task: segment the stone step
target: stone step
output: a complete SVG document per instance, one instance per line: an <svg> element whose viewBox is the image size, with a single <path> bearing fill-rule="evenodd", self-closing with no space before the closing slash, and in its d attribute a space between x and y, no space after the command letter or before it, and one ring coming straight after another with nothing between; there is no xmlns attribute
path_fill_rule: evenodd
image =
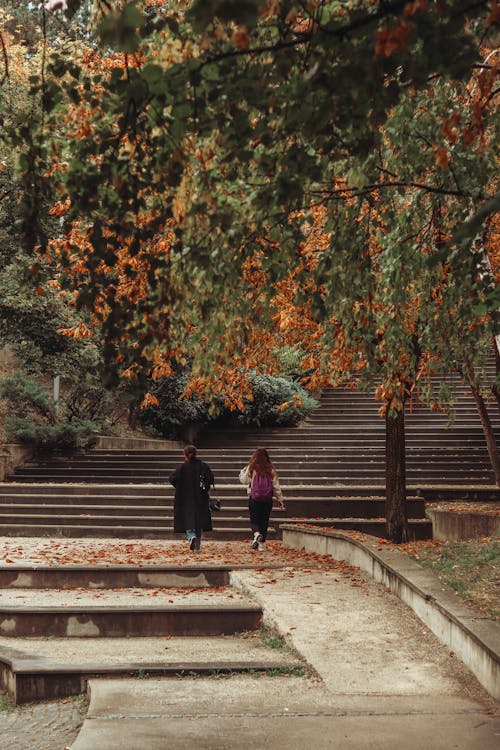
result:
<svg viewBox="0 0 500 750"><path fill-rule="evenodd" d="M305 435L309 438L338 437L352 438L361 435L367 438L385 436L385 422L371 423L350 424L349 434L346 435L345 424L338 424L334 422L326 425L312 425L305 423L300 427L287 430L277 428L254 431L244 428L227 428L223 433L218 431L211 435L207 433L203 434L202 441L208 442L223 441L228 445L234 437L243 438L254 441L257 446L262 439L268 440L272 439L279 443L288 443L297 440L303 440ZM437 424L433 425L428 422L418 425L406 424L405 433L408 438L438 436L446 439L450 436L454 437L467 436L483 437L483 432L478 423L468 423L464 421L459 424L448 427L444 424Z"/></svg>
<svg viewBox="0 0 500 750"><path fill-rule="evenodd" d="M2 563L0 567L0 589L30 589L85 588L94 591L102 589L133 588L159 589L171 588L182 589L224 587L229 585L229 575L232 568L227 565L209 565L185 564L181 566L167 565L157 566L117 565L86 565L68 564L55 566L17 563L11 564Z"/></svg>
<svg viewBox="0 0 500 750"><path fill-rule="evenodd" d="M279 650L266 647L264 638L259 638L257 632L253 637L231 635L197 638L178 636L159 637L95 638L17 638L15 652L10 646L10 639L0 637L0 677L9 688L9 697L14 704L30 703L43 700L54 700L85 692L88 680L92 678L150 678L211 676L215 677L249 673L254 677L276 673L283 675L304 669L303 663L287 650Z"/></svg>
<svg viewBox="0 0 500 750"><path fill-rule="evenodd" d="M104 502L109 498L113 498L120 503L124 498L137 498L139 502L150 502L157 499L161 504L173 497L173 488L167 485L144 483L144 486L133 484L69 484L20 483L0 486L0 496L7 498L14 498L35 496L49 500L53 497L61 497L70 499L81 498L95 502ZM352 484L348 486L331 483L312 483L306 484L290 484L286 486L287 497L321 497L335 495L341 496L348 495L379 495L385 493L385 488L382 484L362 485ZM212 496L228 497L240 502L246 497L245 487L239 483L229 484L217 486Z"/></svg>
<svg viewBox="0 0 500 750"><path fill-rule="evenodd" d="M365 432L354 437L344 430L344 434L340 433L338 437L334 437L330 434L307 436L307 443L304 436L294 436L280 440L273 436L250 437L246 436L233 436L232 441L238 443L247 461L253 452L256 446L266 448L271 452L274 461L275 452L280 449L313 450L315 444L320 444L325 448L336 449L365 450L365 448L378 448L384 450L385 446L385 436L382 432L374 436L369 436ZM416 436L406 434L406 444L408 449L419 448L450 449L476 447L486 447L483 435L472 436L469 431L463 435L453 434L440 436L432 432L428 435ZM211 440L210 447L223 449L227 446L228 438ZM197 444L202 452L207 447L207 443L201 441Z"/></svg>
<svg viewBox="0 0 500 750"><path fill-rule="evenodd" d="M38 471L53 472L53 477L57 476L57 472L100 472L133 474L140 471L141 475L153 474L168 477L175 465L167 460L162 461L126 460L101 460L97 461L89 459L69 462L58 461L35 464L30 462L24 465L19 474ZM377 465L384 466L385 456L380 450L377 454L373 453L366 455L333 455L314 459L306 457L283 457L275 458L275 462L280 474L284 474L289 470L312 473L327 469ZM490 468L490 463L485 450L475 455L450 455L446 453L442 456L431 455L430 457L409 455L406 460L406 466L411 468L430 467L449 468L460 467L468 457L470 465ZM214 459L203 456L209 460L210 466L216 477L223 476L237 477L242 466L242 462L235 459Z"/></svg>
<svg viewBox="0 0 500 750"><path fill-rule="evenodd" d="M79 505L55 503L35 504L20 503L18 504L0 504L0 523L8 524L26 519L58 518L65 522L72 520L85 523L98 519L102 522L118 522L118 518L122 519L120 523L135 523L142 518L150 524L161 525L172 522L172 503L163 507L145 508L140 505ZM384 514L385 499L315 499L303 500L286 498L286 512L276 507L272 511L276 519L284 522L285 513L292 516L315 517L326 515L368 517L373 514L377 516ZM220 512L212 511L213 522L219 526L228 524L237 519L248 519L248 506L225 501ZM423 499L409 499L407 503L407 512L412 517L423 517L425 512Z"/></svg>
<svg viewBox="0 0 500 750"><path fill-rule="evenodd" d="M178 539L180 535L173 535L172 526L156 527L146 525L136 526L114 525L94 525L62 524L59 518L59 522L49 523L11 523L3 527L2 534L6 537L41 537L81 538L79 537L137 539ZM290 523L309 524L331 526L336 528L357 530L380 537L385 537L385 519L363 518L291 518L279 520L272 516L267 539L281 538L281 531L272 524ZM250 539L248 519L242 519L240 526L214 527L213 531L204 534L204 539L209 540L230 541ZM410 538L429 538L432 534L432 525L428 520L417 518L408 520L412 530Z"/></svg>
<svg viewBox="0 0 500 750"><path fill-rule="evenodd" d="M173 529L173 515L171 511L152 516L144 513L140 508L128 509L120 509L116 512L110 514L91 511L84 513L74 513L62 511L58 508L52 508L48 506L44 506L43 510L38 512L23 512L19 510L14 513L0 513L0 524L3 528L17 524L26 524L35 523L44 524L56 522L62 527L68 525L89 526L100 525L113 527L117 525L124 527L136 527L141 525L146 526L150 529ZM213 521L220 530L228 527L236 527L249 528L248 511L239 515L225 515L221 511Z"/></svg>
<svg viewBox="0 0 500 750"><path fill-rule="evenodd" d="M500 502L500 488L496 487L467 487L462 489L446 487L432 487L420 488L419 493L428 502L444 501L452 503L457 502Z"/></svg>
<svg viewBox="0 0 500 750"><path fill-rule="evenodd" d="M142 637L175 635L204 636L232 634L259 628L262 621L262 609L234 589L198 590L180 594L177 589L157 589L152 593L140 588L123 591L83 589L77 590L34 590L8 589L0 591L0 635L7 638L52 636L88 638L103 637Z"/></svg>
<svg viewBox="0 0 500 750"><path fill-rule="evenodd" d="M439 484L469 484L473 483L484 484L494 484L492 472L468 470L460 472L456 471L448 473L444 476L442 471L426 472L407 471L407 480L410 486L413 484L421 486ZM312 485L321 486L330 485L331 487L365 485L369 486L378 485L384 481L384 470L360 470L348 472L334 472L329 475L312 477L307 481ZM297 481L292 477L287 479L282 477L280 481L283 491L288 493L288 486L293 487L292 482ZM127 485L127 478L113 477L114 481ZM224 485L220 484L216 490L216 494L223 494ZM158 487L165 487L165 483L158 480ZM172 495L171 491L164 489L165 496ZM41 477L36 477L36 481L41 482ZM148 482L152 479L148 477L143 481ZM88 478L89 488L93 483ZM60 482L64 480L63 476L59 478ZM140 477L135 477L136 482Z"/></svg>
<svg viewBox="0 0 500 750"><path fill-rule="evenodd" d="M107 478L113 483L122 482L128 479L163 482L170 489L170 484L168 480L168 472L158 471L137 471L124 469L106 470L107 469L82 471L77 474L69 469L61 469L46 472L33 469L16 475L17 481L27 481L32 478L38 483L45 476L50 476L59 481L68 481L72 479L91 483L93 479L100 481ZM379 474L384 472L384 463L379 461L368 461L364 462L343 462L328 464L322 467L295 467L294 476L284 470L280 470L280 484L295 484L299 476L303 482L318 481L338 477L351 477L355 474L366 475L373 473ZM459 476L469 473L490 475L492 468L481 463L461 463L449 464L436 462L407 464L406 470L409 474L423 472L428 476L441 476L443 470ZM215 475L216 485L233 484L238 480L238 474L235 470L221 469Z"/></svg>
<svg viewBox="0 0 500 750"><path fill-rule="evenodd" d="M137 460L158 461L164 459L178 466L181 462L179 453L166 451L161 454L143 451L125 451L101 452L97 450L84 453L77 453L73 455L77 460L81 458L101 460ZM310 446L304 445L300 448L287 448L278 444L272 452L273 458L277 456L284 459L297 457L316 458L320 459L332 455L345 455L349 449L342 443L334 446L328 446L321 444ZM204 446L202 450L202 458L209 457L213 460L228 460L246 463L251 455L246 449L230 447L226 444L215 448L209 445ZM434 447L425 445L412 447L410 454L416 454L430 452L435 454ZM380 448L369 443L361 448L365 454L384 452ZM448 446L444 443L441 447L443 451L460 453L463 449L458 446ZM58 460L66 460L73 457L57 455ZM483 449L479 447L474 450L479 452Z"/></svg>
<svg viewBox="0 0 500 750"><path fill-rule="evenodd" d="M160 482L171 488L167 472L161 470L127 469L108 469L104 468L76 470L69 467L43 470L37 468L20 470L15 476L16 482L52 480L59 482L87 482L94 478L99 481L110 479L112 483L134 480ZM307 464L294 466L295 477L279 466L280 483L295 483L297 475L305 481L326 479L335 476L351 477L354 472L367 475L374 472L379 473L384 471L384 462L375 460L361 461L328 462L323 466L311 467ZM451 472L459 475L469 472L490 474L492 469L483 461L477 463L473 461L447 463L445 459L441 461L427 462L423 461L407 463L407 473L421 471L430 476L441 473L445 467ZM215 476L217 484L237 483L239 472L235 469L219 469Z"/></svg>
<svg viewBox="0 0 500 750"><path fill-rule="evenodd" d="M94 538L140 539L179 540L179 534L174 534L171 526L153 528L143 524L135 526L108 525L100 525L96 524L86 526L75 524L62 524L56 521L52 523L19 523L11 522L2 528L2 536L9 537ZM236 527L219 528L215 526L212 532L206 534L206 539L220 541L233 541L250 539L250 528ZM268 532L268 539L280 538L280 533L273 527L272 520Z"/></svg>
<svg viewBox="0 0 500 750"><path fill-rule="evenodd" d="M357 492L355 488L364 486L368 488L374 486L381 487L384 480L384 471L380 470L371 472L350 472L344 476L338 473L321 478L311 478L310 486L316 485L321 495L335 489L350 488L352 493ZM452 473L445 475L441 472L434 472L434 476L430 476L424 472L408 472L407 478L409 489L413 486L421 487L429 485L433 486L442 484L463 485L475 484L486 485L494 484L492 473L466 471L459 475ZM281 478L281 487L285 493L289 493L289 488L296 487L297 478L291 477L287 480ZM224 495L224 484L216 487L215 494ZM125 478L122 482L125 487L129 486ZM159 482L158 487L163 487L164 483ZM231 485L226 485L227 488L236 489ZM88 486L92 488L93 484L89 482ZM25 484L30 485L27 479ZM39 476L36 481L41 481Z"/></svg>

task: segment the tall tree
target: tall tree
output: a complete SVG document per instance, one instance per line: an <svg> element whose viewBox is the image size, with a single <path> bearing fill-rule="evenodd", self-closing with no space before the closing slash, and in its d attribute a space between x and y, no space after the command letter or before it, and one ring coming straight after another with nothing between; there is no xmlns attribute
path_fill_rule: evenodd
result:
<svg viewBox="0 0 500 750"><path fill-rule="evenodd" d="M49 250L70 273L82 304L90 304L103 330L109 353L127 371L147 363L168 368L168 359L192 347L200 375L212 369L214 361L239 363L258 339L248 322L272 322L276 289L296 265L302 273L298 303L309 291L322 371L327 368L334 335L342 332L344 359L367 382L378 382L389 431L398 429L406 396L429 366L422 353L431 352L450 317L471 343L492 326L495 297L475 240L500 204L495 177L496 58L480 54L498 23L498 5L487 2L317 2L309 3L217 0L205 2L128 5L106 16L99 30L109 52L88 54L83 70L62 54L52 59L41 86L46 113L40 155L26 162L25 179L32 182L34 170L47 190L56 188L67 231ZM313 205L325 205L327 245L306 265L298 249L310 225L309 212ZM400 471L389 535L396 540L404 537L404 474ZM40 178L51 156L50 183ZM401 441L388 439L388 456ZM46 237L35 238L46 249Z"/></svg>

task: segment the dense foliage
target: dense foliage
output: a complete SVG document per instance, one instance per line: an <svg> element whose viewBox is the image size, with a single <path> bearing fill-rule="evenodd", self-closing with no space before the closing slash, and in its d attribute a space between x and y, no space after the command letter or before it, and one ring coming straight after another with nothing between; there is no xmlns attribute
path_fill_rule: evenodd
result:
<svg viewBox="0 0 500 750"><path fill-rule="evenodd" d="M267 426L288 426L296 424L303 419L316 407L317 403L300 385L285 378L262 375L248 375L251 391L244 399L239 409L229 409L222 396L214 400L195 392L189 396L184 396L190 376L189 368L176 367L176 371L171 377L163 377L152 383L150 391L154 401L143 408L140 413L140 419L143 424L152 427L161 436L174 439L191 439L205 424L222 426L239 425L256 427Z"/></svg>
<svg viewBox="0 0 500 750"><path fill-rule="evenodd" d="M279 373L279 353L286 346L306 352L300 367L310 388L350 377L375 390L389 427L402 413L408 396L415 388L433 404L430 375L464 365L468 380L476 385L498 322L499 235L498 230L498 31L500 12L497 0L387 0L315 0L305 3L288 0L199 0L142 2L124 4L97 3L96 29L101 42L77 56L71 39L42 61L42 74L28 91L39 109L30 124L7 121L8 141L19 151L20 236L27 253L37 250L53 269L53 283L76 292L78 305L91 311L91 319L73 327L73 335L87 334L91 327L102 337L107 365L121 378L171 377L174 363L192 357L193 370L185 395L210 392L241 410L252 391L247 372ZM46 205L62 222L57 233L46 232ZM68 17L89 6L82 0L69 0Z"/></svg>
<svg viewBox="0 0 500 750"><path fill-rule="evenodd" d="M9 412L6 422L6 433L8 439L28 445L36 452L44 452L60 449L71 449L87 447L95 441L95 436L99 429L98 421L93 414L91 420L86 418L85 409L75 413L73 398L63 399L56 405L47 391L35 381L31 380L23 373L18 373L0 382L0 396L8 400Z"/></svg>

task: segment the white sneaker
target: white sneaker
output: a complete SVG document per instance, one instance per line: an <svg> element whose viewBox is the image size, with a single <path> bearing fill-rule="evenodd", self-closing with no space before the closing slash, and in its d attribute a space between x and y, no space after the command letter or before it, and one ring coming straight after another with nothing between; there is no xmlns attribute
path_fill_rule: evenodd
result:
<svg viewBox="0 0 500 750"><path fill-rule="evenodd" d="M254 537L252 542L251 545L252 549L256 550L261 542L262 540L262 536L258 531L254 533Z"/></svg>
<svg viewBox="0 0 500 750"><path fill-rule="evenodd" d="M258 551L262 552L267 550L266 549L265 545L263 542L259 542L257 547Z"/></svg>

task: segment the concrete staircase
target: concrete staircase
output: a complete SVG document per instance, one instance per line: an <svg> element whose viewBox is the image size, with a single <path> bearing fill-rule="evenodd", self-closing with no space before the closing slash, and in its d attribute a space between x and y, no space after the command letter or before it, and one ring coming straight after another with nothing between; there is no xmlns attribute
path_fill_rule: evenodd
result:
<svg viewBox="0 0 500 750"><path fill-rule="evenodd" d="M278 653L265 645L265 632L261 631L263 610L252 598L230 585L231 566L201 565L160 566L86 565L39 566L31 564L0 565L0 685L16 704L76 695L84 691L88 679L98 677L114 678L155 676L168 677L233 674L287 674L303 667L295 655L287 651Z"/></svg>
<svg viewBox="0 0 500 750"><path fill-rule="evenodd" d="M221 513L213 513L214 539L236 539L249 537L245 487L238 483L238 472L257 446L267 447L279 471L287 510L273 509L271 535L279 536L279 523L304 522L320 526L355 529L379 536L384 535L384 462L385 428L372 395L343 389L329 389L322 396L318 410L298 427L285 429L206 429L198 442L201 457L209 463L217 479L214 495L222 501ZM21 467L0 486L0 523L3 535L111 536L137 538L171 538L173 489L168 482L168 475L182 459L180 450L94 450L67 457L61 456ZM431 412L421 404L412 404L406 416L408 507L411 535L415 538L428 537L432 531L425 515L424 500L499 500L500 494L493 476L477 411L464 385L455 380L456 418L450 426L446 414ZM494 402L490 411L495 428L500 432L500 420Z"/></svg>

